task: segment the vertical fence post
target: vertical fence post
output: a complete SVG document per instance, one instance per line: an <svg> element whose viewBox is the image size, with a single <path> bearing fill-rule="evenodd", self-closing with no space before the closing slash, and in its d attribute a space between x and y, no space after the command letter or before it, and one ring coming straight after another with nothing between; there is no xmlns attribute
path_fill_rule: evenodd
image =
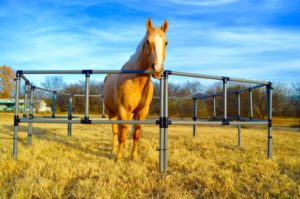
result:
<svg viewBox="0 0 300 199"><path fill-rule="evenodd" d="M105 96L101 95L102 103L102 116L100 117L105 118L105 108L104 97Z"/></svg>
<svg viewBox="0 0 300 199"><path fill-rule="evenodd" d="M19 71L16 73L16 77L15 84L16 82L15 98L15 102L14 119L14 126L13 143L13 156L16 160L17 159L18 153L18 134L19 116L19 103L20 85L20 81L21 73Z"/></svg>
<svg viewBox="0 0 300 199"><path fill-rule="evenodd" d="M272 83L269 83L267 86L267 106L268 122L268 144L267 155L268 159L271 159L272 157L272 88Z"/></svg>
<svg viewBox="0 0 300 199"><path fill-rule="evenodd" d="M57 93L55 90L52 95L52 118L55 118L56 108Z"/></svg>
<svg viewBox="0 0 300 199"><path fill-rule="evenodd" d="M33 117L34 100L34 91L35 87L34 86L30 86L30 95L29 110L29 119L33 119L34 115ZM30 146L32 143L32 125L33 125L32 123L28 123L27 138L27 144Z"/></svg>
<svg viewBox="0 0 300 199"><path fill-rule="evenodd" d="M217 96L213 95L213 119L216 119L216 97Z"/></svg>
<svg viewBox="0 0 300 199"><path fill-rule="evenodd" d="M29 86L29 81L26 81L25 84L25 95L24 100L23 113L23 117L26 118L27 116L28 101L28 96L29 88L30 84Z"/></svg>
<svg viewBox="0 0 300 199"><path fill-rule="evenodd" d="M169 71L164 71L164 78L165 76L164 85L164 117L163 115L164 121L164 156L164 173L167 174L168 166L168 123L169 125L168 116L168 75Z"/></svg>
<svg viewBox="0 0 300 199"><path fill-rule="evenodd" d="M72 120L73 116L72 118L72 95L70 95L68 101L68 120ZM71 137L72 135L72 123L68 123L68 137Z"/></svg>
<svg viewBox="0 0 300 199"><path fill-rule="evenodd" d="M224 109L223 118L223 125L228 125L229 123L227 116L227 83L229 79L228 77L223 77L223 111Z"/></svg>
<svg viewBox="0 0 300 199"><path fill-rule="evenodd" d="M90 74L91 73L87 72L84 74L86 75L85 86L85 112L84 121L87 122L89 121L89 97L90 81Z"/></svg>
<svg viewBox="0 0 300 199"><path fill-rule="evenodd" d="M165 95L164 86L164 82L165 78L163 75L160 80L160 114L159 123L160 127L159 140L159 171L162 173L164 170L164 165L163 167L164 161L164 155L163 151L164 139L164 131L162 121L163 123L164 111L164 93Z"/></svg>
<svg viewBox="0 0 300 199"><path fill-rule="evenodd" d="M240 92L235 93L237 94L237 120L240 121L241 110L240 101ZM241 146L241 126L239 123L238 128L238 146Z"/></svg>
<svg viewBox="0 0 300 199"><path fill-rule="evenodd" d="M193 100L193 119L192 117L193 121L197 121L197 103L198 101L195 97ZM193 135L195 138L196 134L196 128L197 128L195 123L194 125L193 123Z"/></svg>
<svg viewBox="0 0 300 199"><path fill-rule="evenodd" d="M253 97L252 93L252 89L249 89L249 102L250 116L250 120L254 119L253 118L253 99L252 95Z"/></svg>

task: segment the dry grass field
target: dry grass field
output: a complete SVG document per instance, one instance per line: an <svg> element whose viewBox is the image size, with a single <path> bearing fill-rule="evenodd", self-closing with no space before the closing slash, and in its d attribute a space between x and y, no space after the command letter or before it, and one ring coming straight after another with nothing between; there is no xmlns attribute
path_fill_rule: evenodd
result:
<svg viewBox="0 0 300 199"><path fill-rule="evenodd" d="M242 128L242 134L243 142L241 147L237 147L237 130L233 127L205 127L199 126L196 138L192 136L192 126L171 126L169 132L169 174L163 178L158 172L158 128L146 125L143 131L138 160L133 162L130 158L131 138L128 143L128 148L122 161L116 163L110 153L111 145L111 133L109 125L73 125L73 138L67 138L66 125L34 124L33 133L33 147L27 147L26 125L21 124L19 136L19 157L17 161L11 158L12 146L12 114L0 114L0 198L300 198L300 131L273 130L273 160L266 160L267 130L262 128Z"/></svg>

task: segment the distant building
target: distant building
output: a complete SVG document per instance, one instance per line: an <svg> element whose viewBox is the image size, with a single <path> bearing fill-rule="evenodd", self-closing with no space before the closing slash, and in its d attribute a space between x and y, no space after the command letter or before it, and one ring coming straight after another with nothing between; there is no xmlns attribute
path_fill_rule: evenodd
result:
<svg viewBox="0 0 300 199"><path fill-rule="evenodd" d="M15 99L0 99L0 111L3 112L10 112L14 111ZM21 99L19 101L20 106L19 104L20 109L23 109L24 107L24 101L25 100Z"/></svg>
<svg viewBox="0 0 300 199"><path fill-rule="evenodd" d="M15 107L15 99L0 99L0 112L13 112ZM49 112L51 111L51 107L47 107L47 105L45 101L43 100L37 100L36 102L35 100L35 105L33 111L36 112L36 108L38 112ZM19 102L19 111L22 112L24 108L24 99L20 99ZM27 111L29 111L29 107L27 107Z"/></svg>
<svg viewBox="0 0 300 199"><path fill-rule="evenodd" d="M38 112L50 112L51 111L51 107L47 107L47 105L45 101L44 100L40 100L36 102L37 104L36 108L38 109Z"/></svg>

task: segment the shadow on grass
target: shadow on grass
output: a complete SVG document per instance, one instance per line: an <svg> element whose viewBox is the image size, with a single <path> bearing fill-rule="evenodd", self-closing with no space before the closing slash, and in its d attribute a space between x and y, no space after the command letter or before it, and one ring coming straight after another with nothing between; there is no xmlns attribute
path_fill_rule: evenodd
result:
<svg viewBox="0 0 300 199"><path fill-rule="evenodd" d="M69 137L56 133L51 132L48 130L44 128L37 127L33 127L33 131L32 133L33 135L32 142L34 142L34 139L38 139L43 140L50 142L56 142L54 143L62 144L74 150L76 150L83 153L90 154L100 157L111 159L113 158L111 154L111 146L110 139L81 139ZM12 125L4 125L3 127L7 129L9 131L1 134L5 134L9 136L9 138L4 138L7 139L12 139L13 135L13 129L14 129ZM19 135L25 133L27 134L27 127L23 126L19 126ZM18 140L21 145L27 146L27 138L23 139L18 138ZM92 143L85 146L81 143L87 141L95 141Z"/></svg>

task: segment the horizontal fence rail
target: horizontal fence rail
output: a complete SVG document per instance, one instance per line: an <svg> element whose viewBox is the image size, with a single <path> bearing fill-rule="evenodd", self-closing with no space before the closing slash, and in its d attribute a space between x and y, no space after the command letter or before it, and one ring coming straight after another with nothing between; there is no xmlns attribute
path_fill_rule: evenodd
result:
<svg viewBox="0 0 300 199"><path fill-rule="evenodd" d="M93 74L148 74L152 73L152 70L20 70L16 72L22 74L45 74L43 75L50 74L62 75L71 74L88 74L86 73Z"/></svg>
<svg viewBox="0 0 300 199"><path fill-rule="evenodd" d="M193 125L193 136L196 136L197 125L233 125L238 127L238 146L241 146L241 125L268 125L268 130L267 157L272 158L272 83L264 81L250 80L220 76L198 74L165 70L160 80L160 95L152 98L160 100L160 113L156 120L106 120L95 118L90 118L89 111L89 97L98 97L102 102L102 118L105 118L105 111L104 98L103 94L90 94L90 76L94 74L138 74L142 75L147 74L152 74L152 70L20 70L16 72L16 80L14 120L13 149L13 157L17 158L18 154L18 128L19 124L28 124L27 141L30 147L32 140L32 123L47 123L68 124L67 136L72 137L72 124L140 124L157 125L159 128L159 171L166 174L168 169L168 125ZM223 82L223 92L206 95L195 94L191 96L168 96L168 77L171 76L181 76L205 79L218 80ZM85 93L70 93L34 86L25 75L69 75L78 74L85 75ZM193 100L193 114L190 120L172 120L168 112L168 100ZM39 90L52 93L52 99L51 116L36 116L33 114L34 100L34 94L35 90ZM262 120L253 118L253 107L252 90L264 87L266 88L267 104L266 103L268 119ZM213 116L210 118L202 118L197 115L198 109L198 101L203 99L208 100L209 97L213 100ZM56 107L57 97L61 97L61 95L68 96L68 112L66 116L56 116ZM85 101L84 117L73 116L72 110L73 108L73 97L84 97ZM249 105L250 113L249 117L241 117L240 113L241 111L240 94L245 91L249 91ZM236 94L237 116L227 116L228 95ZM19 116L19 110L20 88L21 80L25 81L24 107L22 119ZM256 85L234 91L228 91L228 82L234 82L256 84ZM216 107L216 96L223 96L222 116L217 116Z"/></svg>
<svg viewBox="0 0 300 199"><path fill-rule="evenodd" d="M258 85L246 88L241 89L236 91L230 91L226 93L228 94L235 94L240 93L246 91L253 90L259 88L265 87L267 85L263 84L260 84ZM212 97L221 96L225 95L223 94L225 93L214 93L216 94L206 95L203 96L195 94L192 98L200 99L204 99Z"/></svg>
<svg viewBox="0 0 300 199"><path fill-rule="evenodd" d="M157 124L158 121L156 120L89 120L89 123L92 124ZM59 119L55 120L51 119L33 119L21 118L20 121L20 123L69 123L82 124L86 124L85 121L86 120L65 120Z"/></svg>
<svg viewBox="0 0 300 199"><path fill-rule="evenodd" d="M207 75L191 73L182 72L172 71L168 71L169 75L181 76L192 77L200 78L204 79L219 80L223 80L224 78L228 78L230 81L235 82L246 83L257 84L261 84L268 85L270 82L254 80L249 80L237 78L233 78L229 77L219 76Z"/></svg>

